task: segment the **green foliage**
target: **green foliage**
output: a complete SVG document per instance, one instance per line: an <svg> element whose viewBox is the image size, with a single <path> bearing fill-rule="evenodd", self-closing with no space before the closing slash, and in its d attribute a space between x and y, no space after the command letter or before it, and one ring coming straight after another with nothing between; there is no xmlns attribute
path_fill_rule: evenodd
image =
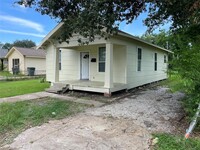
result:
<svg viewBox="0 0 200 150"><path fill-rule="evenodd" d="M162 134L154 134L153 136L158 138L158 142L154 147L155 150L199 150L200 148L200 139L194 139L196 138L188 139L187 140L183 138L183 135L182 137L178 136L171 135L169 134L164 133Z"/></svg>
<svg viewBox="0 0 200 150"><path fill-rule="evenodd" d="M9 49L7 50L11 49L13 45L9 43L5 43L2 48L3 49Z"/></svg>
<svg viewBox="0 0 200 150"><path fill-rule="evenodd" d="M167 33L165 30L161 30L160 33L156 34L155 33L149 34L145 34L141 36L142 40L143 38L144 40L159 46L167 49L170 49L171 40L170 39L171 35L170 37L170 32L168 31Z"/></svg>
<svg viewBox="0 0 200 150"><path fill-rule="evenodd" d="M187 90L187 87L185 87L185 80L182 79L180 75L176 72L170 72L170 74L167 80L161 82L161 85L168 86L170 88L171 92L175 92L179 91L184 92Z"/></svg>
<svg viewBox="0 0 200 150"><path fill-rule="evenodd" d="M52 98L43 98L45 99L40 99L36 100L19 102L13 103L4 103L0 104L0 145L4 142L6 142L2 140L6 137L7 138L11 137L15 134L17 134L24 130L33 126L35 126L40 125L53 119L60 119L65 117L81 111L88 106L80 104L61 100Z"/></svg>
<svg viewBox="0 0 200 150"><path fill-rule="evenodd" d="M8 71L0 71L0 76L6 77L7 76L14 76Z"/></svg>
<svg viewBox="0 0 200 150"><path fill-rule="evenodd" d="M144 11L148 11L148 16L145 21L145 23L149 28L151 30L156 28L161 24L165 24L169 21L172 21L172 25L171 27L175 30L183 29L185 31L189 31L188 29L193 26L195 27L199 26L200 19L199 15L200 3L198 0L190 0L192 1L184 0L179 1L171 0L156 1L154 0L128 0L124 1L114 0L97 0L93 1L89 0L75 0L71 1L63 0L50 0L15 0L18 4L22 5L22 4L28 7L33 7L39 12L44 15L48 15L59 20L59 22L65 22L64 26L62 30L61 36L57 37L62 41L65 41L71 37L73 33L78 33L84 37L87 37L90 42L94 40L95 35L99 35L106 38L116 32L121 22L126 21L127 24L132 22L136 18ZM101 29L105 28L105 30ZM78 40L81 41L81 39Z"/></svg>
<svg viewBox="0 0 200 150"><path fill-rule="evenodd" d="M130 24L145 8L145 3L142 1L136 0L138 1L128 0L124 1L112 0L94 0L96 1L87 0L81 1L83 0L70 1L62 0L56 1L58 0L29 0L25 2L22 0L15 0L20 4L24 4L30 7L34 6L38 12L42 14L46 14L52 17L52 18L56 18L60 21L65 23L60 37L58 37L60 41L65 41L71 37L73 33L78 33L89 40L89 42L93 41L96 35L99 35L106 38L117 31L120 22L125 21ZM81 43L81 38L77 40ZM106 30L101 30L104 29Z"/></svg>
<svg viewBox="0 0 200 150"><path fill-rule="evenodd" d="M17 40L12 43L5 43L2 48L4 49L8 49L8 50L12 48L14 46L19 47L30 48L36 46L35 42L34 42L31 40Z"/></svg>
<svg viewBox="0 0 200 150"><path fill-rule="evenodd" d="M39 83L41 82L37 79L33 79L35 80L30 80L14 81L4 81L0 82L0 88L1 86L0 94L0 98L7 97L9 97L19 95L31 93L37 92L44 91L44 89L49 87L50 85L50 84L46 82L44 83Z"/></svg>
<svg viewBox="0 0 200 150"><path fill-rule="evenodd" d="M12 45L18 47L30 48L36 46L35 42L34 42L30 40L17 40L15 41L14 41Z"/></svg>

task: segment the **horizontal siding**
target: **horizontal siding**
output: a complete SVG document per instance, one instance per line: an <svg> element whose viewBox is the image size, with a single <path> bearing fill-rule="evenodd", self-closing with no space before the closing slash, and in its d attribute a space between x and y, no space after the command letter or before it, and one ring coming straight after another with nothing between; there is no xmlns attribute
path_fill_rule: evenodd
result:
<svg viewBox="0 0 200 150"><path fill-rule="evenodd" d="M129 89L132 88L149 83L167 78L167 74L166 73L167 69L167 65L168 64L164 63L164 55L166 55L166 53L157 49L155 49L152 47L144 45L138 45L130 44L127 49L128 53L127 54L128 61L127 66L127 71L128 69L127 75L128 87ZM137 48L140 47L142 48L142 58L141 71L137 71ZM154 71L154 53L157 53L157 71Z"/></svg>
<svg viewBox="0 0 200 150"><path fill-rule="evenodd" d="M46 62L45 58L25 58L25 72L27 72L27 67L34 67L35 69L35 74L37 75L41 74L45 74L46 72Z"/></svg>

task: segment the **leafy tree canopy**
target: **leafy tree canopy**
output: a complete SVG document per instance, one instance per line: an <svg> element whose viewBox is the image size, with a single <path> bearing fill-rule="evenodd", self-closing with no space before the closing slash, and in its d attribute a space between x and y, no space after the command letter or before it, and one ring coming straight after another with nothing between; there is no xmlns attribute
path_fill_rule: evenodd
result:
<svg viewBox="0 0 200 150"><path fill-rule="evenodd" d="M17 40L12 43L5 43L2 48L6 49L10 49L14 46L19 47L30 48L36 46L35 42L34 42L30 40Z"/></svg>
<svg viewBox="0 0 200 150"><path fill-rule="evenodd" d="M17 40L13 42L13 46L19 47L30 48L36 46L35 42L34 42L30 40Z"/></svg>
<svg viewBox="0 0 200 150"><path fill-rule="evenodd" d="M159 46L167 49L170 49L171 40L170 42L171 35L169 31L167 33L165 30L161 30L160 33L156 34L156 33L149 34L147 33L141 36L140 38L142 38L144 40Z"/></svg>
<svg viewBox="0 0 200 150"><path fill-rule="evenodd" d="M199 16L200 2L199 0L163 0L161 1L153 0L95 0L34 0L16 0L17 3L22 4L28 7L33 7L39 12L44 15L48 15L54 18L58 18L60 21L65 23L63 29L64 31L60 38L61 41L65 41L71 37L73 33L78 33L83 36L89 38L89 41L93 41L95 35L100 35L103 37L107 37L107 36L116 32L119 26L119 23L123 21L130 23L143 11L148 11L148 18L146 18L145 23L149 28L149 31L151 31L160 24L164 24L168 21L172 21L172 27L174 30L181 29L188 29L194 26L199 26L200 18ZM101 29L105 28L105 30Z"/></svg>

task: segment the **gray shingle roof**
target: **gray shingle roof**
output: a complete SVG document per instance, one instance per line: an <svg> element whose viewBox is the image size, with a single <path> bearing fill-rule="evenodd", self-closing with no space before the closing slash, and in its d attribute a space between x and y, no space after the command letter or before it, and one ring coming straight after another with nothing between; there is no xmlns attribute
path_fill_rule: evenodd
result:
<svg viewBox="0 0 200 150"><path fill-rule="evenodd" d="M0 47L0 58L5 58L5 57L8 52L8 50L6 49L1 49Z"/></svg>
<svg viewBox="0 0 200 150"><path fill-rule="evenodd" d="M46 54L44 50L40 49L37 50L33 48L28 48L14 47L16 49L23 55L27 57L36 57L45 58Z"/></svg>

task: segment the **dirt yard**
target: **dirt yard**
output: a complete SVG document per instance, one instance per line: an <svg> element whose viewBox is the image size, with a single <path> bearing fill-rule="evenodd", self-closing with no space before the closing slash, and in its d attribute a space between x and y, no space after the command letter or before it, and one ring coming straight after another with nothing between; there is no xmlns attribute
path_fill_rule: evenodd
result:
<svg viewBox="0 0 200 150"><path fill-rule="evenodd" d="M32 150L52 150L56 149L63 150L129 150L145 150L149 149L151 136L151 132L174 132L176 122L183 116L183 111L180 105L180 99L184 97L184 94L180 93L170 93L167 88L160 87L153 89L143 90L139 92L133 93L130 96L99 108L91 108L85 111L84 113L61 120L50 122L41 126L28 129L17 137L12 144L6 146L1 149Z"/></svg>

